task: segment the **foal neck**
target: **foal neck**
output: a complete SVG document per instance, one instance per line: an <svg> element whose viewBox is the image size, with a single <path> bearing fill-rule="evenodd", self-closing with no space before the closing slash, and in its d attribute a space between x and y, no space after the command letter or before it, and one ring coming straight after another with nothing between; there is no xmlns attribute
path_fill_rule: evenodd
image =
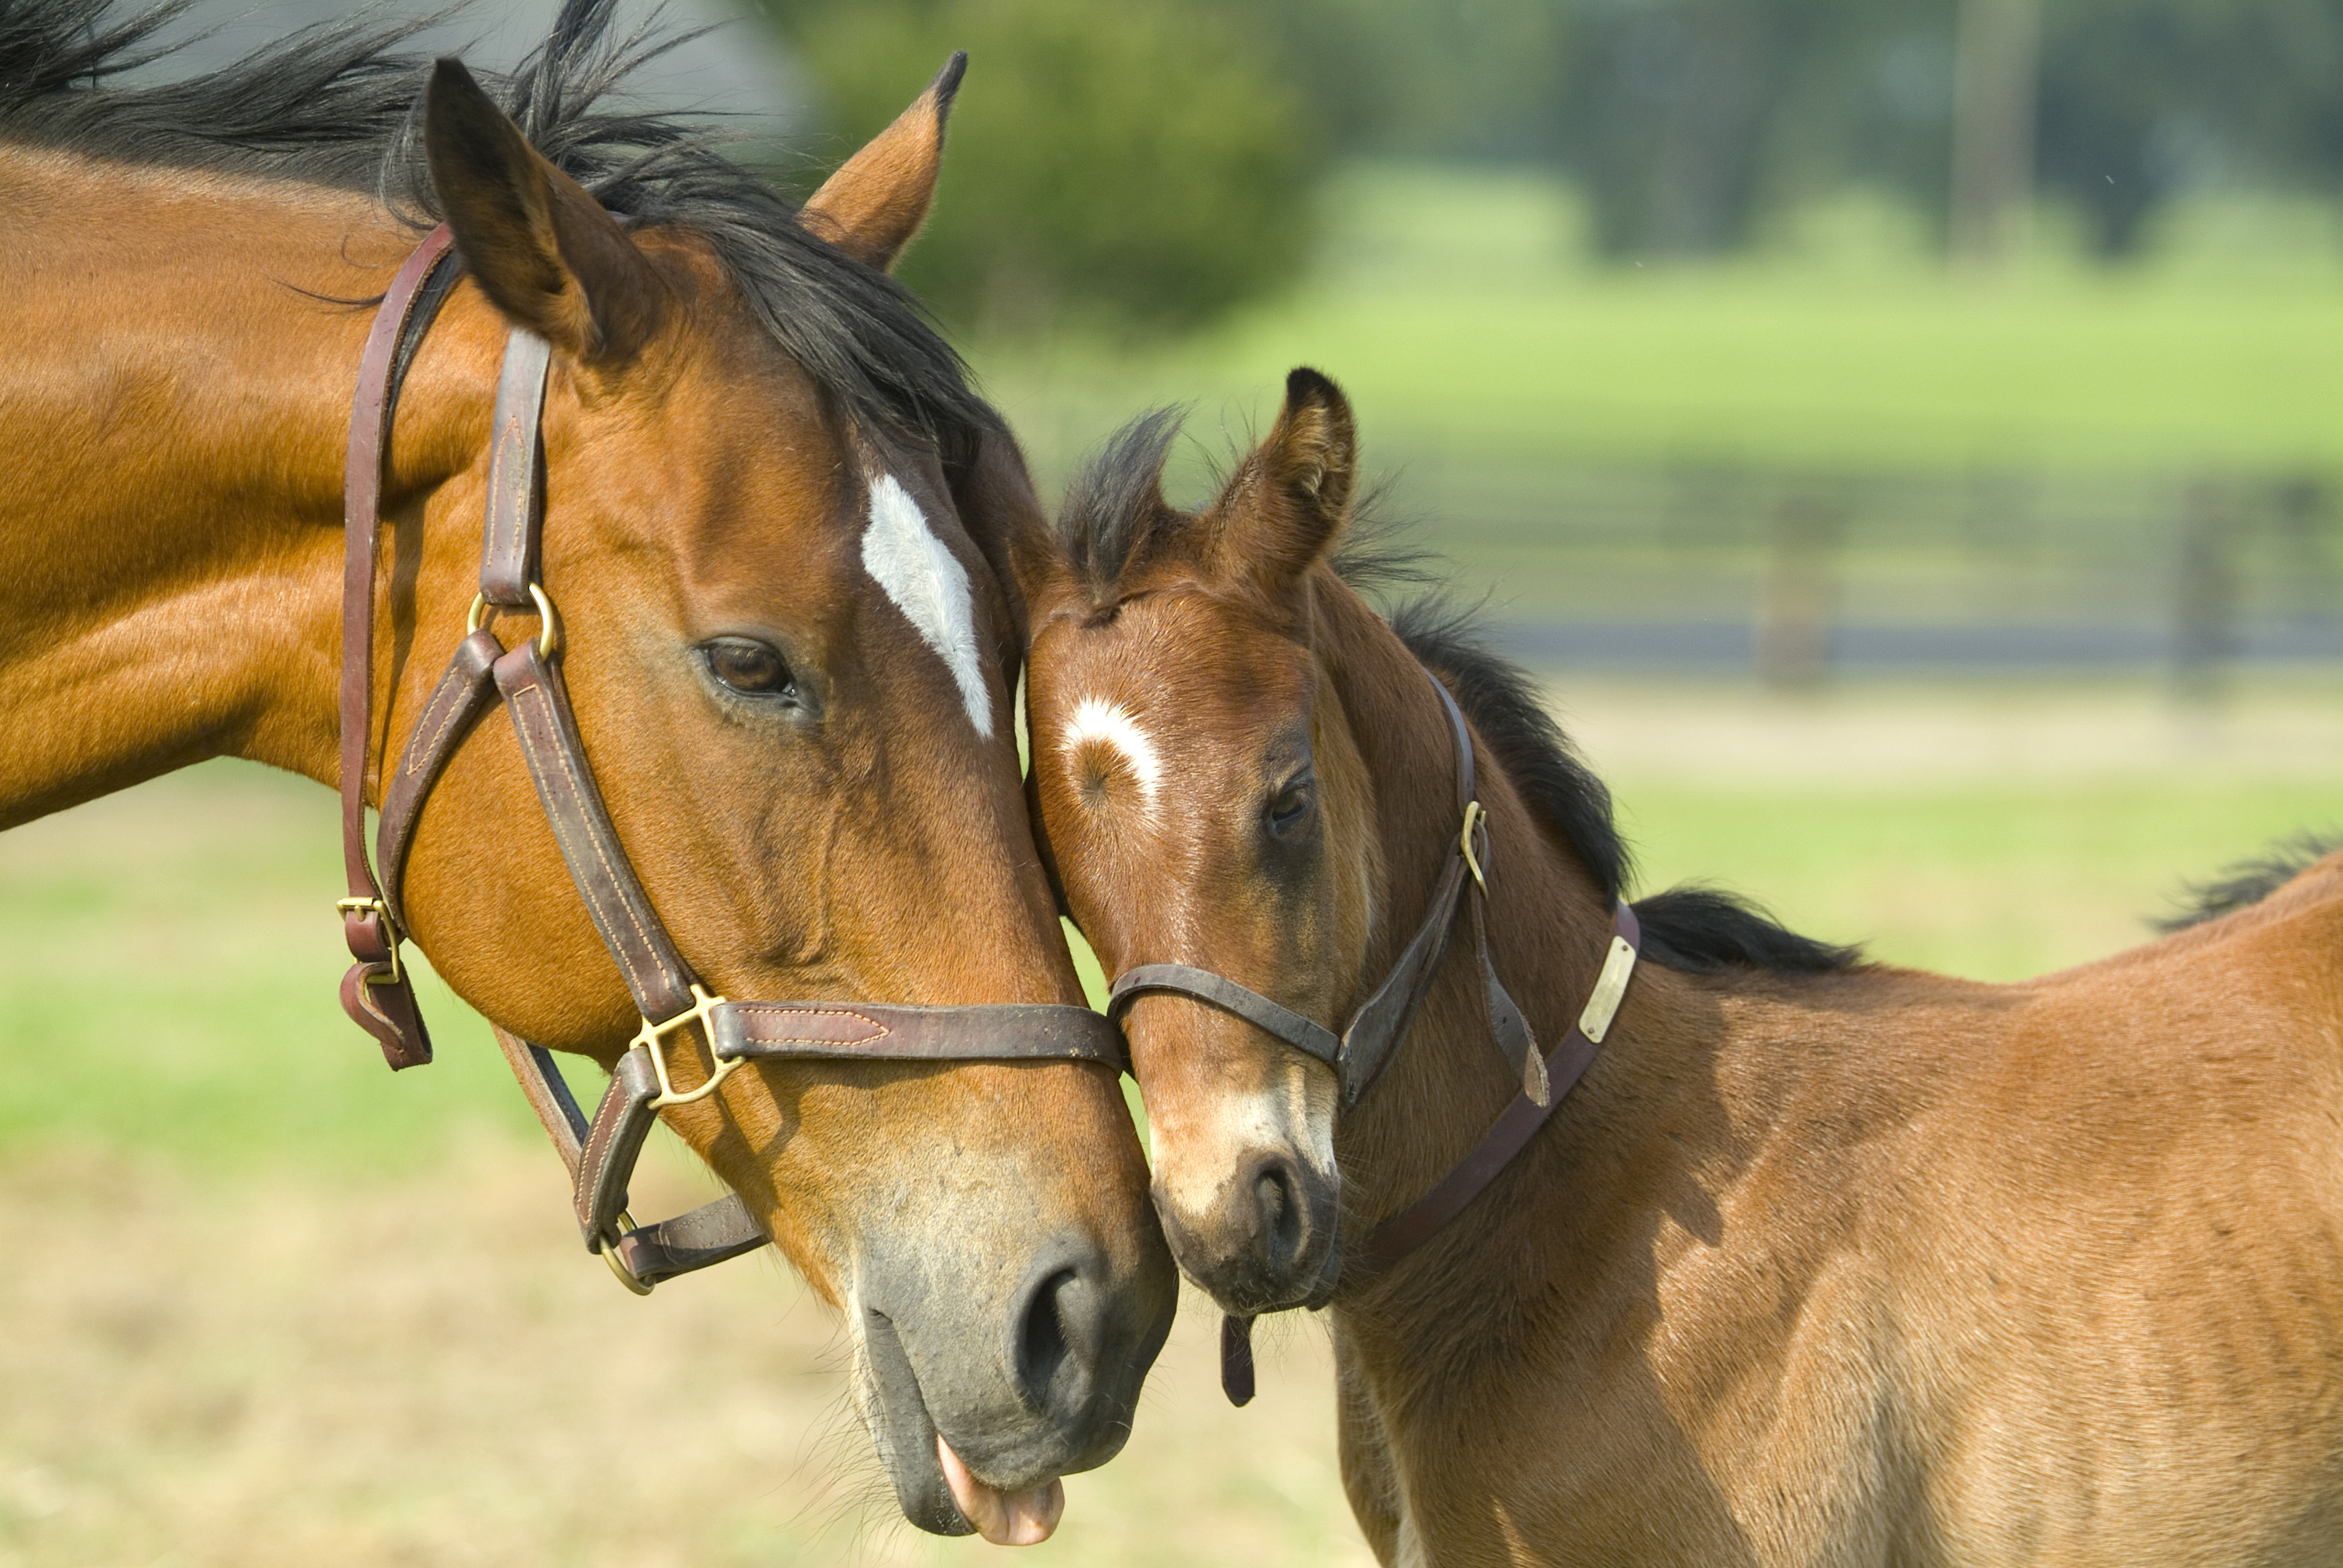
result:
<svg viewBox="0 0 2343 1568"><path fill-rule="evenodd" d="M0 297L0 330L11 346L0 392L0 434L10 437L15 481L0 488L0 727L13 740L0 754L0 829L216 754L241 755L335 782L343 452L369 295L378 294L415 239L370 197L252 178L110 164L76 155L0 147L1 262L13 284ZM491 374L498 327L466 289L413 369L394 447L383 576L407 594L438 565L423 558L419 495L485 446L487 408L442 391L453 373L476 380Z"/></svg>
<svg viewBox="0 0 2343 1568"><path fill-rule="evenodd" d="M1319 595L1317 653L1322 675L1341 705L1370 783L1383 876L1365 961L1353 984L1353 1006L1374 989L1425 913L1434 883L1459 836L1453 731L1421 662L1385 623L1329 574ZM1344 1178L1346 1233L1357 1237L1406 1206L1448 1172L1520 1091L1520 1071L1497 1048L1485 1008L1473 920L1460 912L1441 967L1413 1024L1375 1088L1342 1120L1335 1146ZM1475 749L1476 795L1489 820L1485 934L1493 965L1545 1050L1559 1043L1601 967L1613 915L1598 881L1571 847L1532 809L1466 709Z"/></svg>

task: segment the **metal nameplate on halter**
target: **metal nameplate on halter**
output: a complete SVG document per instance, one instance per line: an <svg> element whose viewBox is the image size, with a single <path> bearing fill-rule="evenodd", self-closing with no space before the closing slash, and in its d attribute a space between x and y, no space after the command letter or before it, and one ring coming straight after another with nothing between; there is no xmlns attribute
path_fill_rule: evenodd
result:
<svg viewBox="0 0 2343 1568"><path fill-rule="evenodd" d="M1579 1020L1579 1029L1589 1042L1601 1044L1619 1009L1636 962L1636 950L1622 937L1614 936L1602 970Z"/></svg>

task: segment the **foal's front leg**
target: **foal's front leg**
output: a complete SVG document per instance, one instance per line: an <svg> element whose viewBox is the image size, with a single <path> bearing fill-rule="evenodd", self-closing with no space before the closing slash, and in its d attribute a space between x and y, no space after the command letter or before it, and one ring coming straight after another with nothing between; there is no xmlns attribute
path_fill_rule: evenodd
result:
<svg viewBox="0 0 2343 1568"><path fill-rule="evenodd" d="M1359 1377L1342 1352L1339 1332L1336 1337L1336 1379L1339 1459L1345 1493L1363 1533L1380 1563L1398 1568L1405 1530L1405 1506L1383 1428Z"/></svg>

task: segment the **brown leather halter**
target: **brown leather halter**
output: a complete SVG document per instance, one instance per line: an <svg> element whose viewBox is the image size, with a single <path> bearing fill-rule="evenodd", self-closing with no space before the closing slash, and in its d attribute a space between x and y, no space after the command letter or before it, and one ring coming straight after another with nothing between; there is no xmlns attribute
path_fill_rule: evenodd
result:
<svg viewBox="0 0 2343 1568"><path fill-rule="evenodd" d="M1469 882L1474 943L1481 959L1483 999L1493 1040L1523 1082L1522 1091L1463 1160L1416 1202L1374 1229L1344 1261L1341 1283L1355 1289L1378 1276L1432 1237L1491 1184L1591 1067L1630 980L1640 951L1641 926L1624 900L1616 905L1613 941L1587 1006L1551 1055L1539 1051L1532 1030L1495 973L1485 930L1486 874L1492 853L1485 815L1476 798L1473 749L1465 719L1444 684L1426 670L1453 733L1460 829L1422 922L1385 978L1339 1034L1220 974L1180 963L1134 966L1113 982L1107 1016L1118 1021L1141 994L1180 993L1232 1013L1335 1070L1344 1108L1356 1105L1372 1090L1419 1009L1435 976ZM1222 1327L1222 1377L1229 1398L1239 1406L1250 1402L1255 1387L1248 1318L1228 1316Z"/></svg>
<svg viewBox="0 0 2343 1568"><path fill-rule="evenodd" d="M397 886L426 794L494 696L501 695L561 854L643 1020L589 1124L544 1049L498 1029L497 1038L524 1091L573 1175L576 1213L588 1250L602 1253L628 1288L645 1294L658 1282L765 1245L763 1229L736 1194L658 1224L637 1226L626 1211L628 1181L659 1109L702 1100L743 1062L756 1059L922 1061L1071 1060L1121 1068L1122 1039L1109 1020L1085 1008L1043 1004L920 1006L863 1002L735 1002L708 993L681 958L634 872L598 791L560 674L560 624L538 569L542 517L540 422L550 351L547 341L517 327L509 335L495 406L481 586L468 631L422 711L382 792L377 879L365 845L363 797L372 723L372 644L380 493L399 377L454 279L448 228L440 226L403 265L377 309L361 361L347 457L340 778L348 897L339 903L354 965L341 984L345 1010L377 1040L394 1070L430 1061L432 1051L398 949L405 939ZM670 1040L697 1025L709 1050L697 1086L679 1089L669 1065ZM498 611L538 616L537 635L508 650L486 624Z"/></svg>

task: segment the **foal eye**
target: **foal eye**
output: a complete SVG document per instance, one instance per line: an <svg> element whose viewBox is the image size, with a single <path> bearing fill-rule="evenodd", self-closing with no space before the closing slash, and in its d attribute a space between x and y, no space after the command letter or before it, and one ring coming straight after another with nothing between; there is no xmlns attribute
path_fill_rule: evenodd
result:
<svg viewBox="0 0 2343 1568"><path fill-rule="evenodd" d="M703 645L701 652L713 677L726 687L742 695L765 696L787 693L793 689L789 668L777 650L763 642L745 638L720 638Z"/></svg>
<svg viewBox="0 0 2343 1568"><path fill-rule="evenodd" d="M1283 786L1271 800L1266 810L1265 822L1272 835L1285 836L1304 820L1314 804L1315 794L1314 775L1305 773Z"/></svg>

